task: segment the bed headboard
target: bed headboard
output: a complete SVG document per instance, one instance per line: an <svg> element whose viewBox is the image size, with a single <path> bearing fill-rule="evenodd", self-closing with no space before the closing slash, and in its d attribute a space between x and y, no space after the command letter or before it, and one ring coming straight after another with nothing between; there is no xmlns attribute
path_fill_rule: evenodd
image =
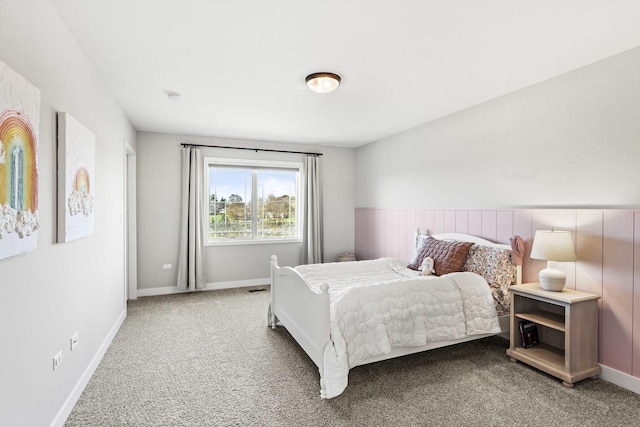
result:
<svg viewBox="0 0 640 427"><path fill-rule="evenodd" d="M441 233L430 236L439 240L451 240L467 242L472 242L479 245L492 247L502 249L511 250L511 245L492 242L486 239L476 236L458 233ZM516 284L522 284L522 265L516 265ZM419 242L420 233L420 229L418 228L415 235L415 244L416 249Z"/></svg>

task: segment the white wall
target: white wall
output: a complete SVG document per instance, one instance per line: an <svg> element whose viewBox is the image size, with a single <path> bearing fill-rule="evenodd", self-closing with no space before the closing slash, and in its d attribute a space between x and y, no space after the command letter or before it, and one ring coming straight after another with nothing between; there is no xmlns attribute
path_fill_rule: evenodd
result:
<svg viewBox="0 0 640 427"><path fill-rule="evenodd" d="M339 253L354 252L355 150L320 146L306 146L258 141L139 132L137 136L138 209L138 286L141 295L170 292L169 286L175 288L178 255L181 179L181 143L187 142L206 145L217 145L300 151L321 152L322 183L324 203L325 261L334 261ZM215 286L222 283L262 280L269 277L269 259L272 254L276 254L281 265L299 265L301 244L297 243L226 246L206 248L207 266L206 270L207 282ZM234 150L203 148L202 152L204 156L290 160L303 160L303 155ZM173 270L163 270L162 265L173 264Z"/></svg>
<svg viewBox="0 0 640 427"><path fill-rule="evenodd" d="M357 149L357 207L396 208L460 208L561 207L636 207L640 205L640 64L640 47L627 52L441 119L367 145Z"/></svg>
<svg viewBox="0 0 640 427"><path fill-rule="evenodd" d="M33 252L0 260L0 426L44 426L64 421L85 381L95 365L94 357L99 354L126 314L124 294L123 232L124 140L135 146L135 133L100 78L69 34L60 19L46 0L0 1L0 16L4 17L0 30L0 59L41 90L42 97L38 147L39 183L38 195L40 224L38 248ZM96 134L96 165L95 234L89 237L64 244L55 244L56 111L66 111ZM62 349L63 356L62 366L53 373L53 356ZM77 330L80 342L72 353L69 349L69 339Z"/></svg>

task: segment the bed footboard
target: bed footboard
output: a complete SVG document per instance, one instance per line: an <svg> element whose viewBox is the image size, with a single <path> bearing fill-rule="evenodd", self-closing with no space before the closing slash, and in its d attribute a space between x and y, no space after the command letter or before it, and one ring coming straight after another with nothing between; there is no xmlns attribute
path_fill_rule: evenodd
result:
<svg viewBox="0 0 640 427"><path fill-rule="evenodd" d="M271 258L271 284L270 327L275 328L278 323L285 327L312 360L319 367L321 379L323 375L322 365L324 349L330 342L329 296L327 283L322 284L319 293L310 288L301 275L291 267L278 267L277 258L274 254Z"/></svg>

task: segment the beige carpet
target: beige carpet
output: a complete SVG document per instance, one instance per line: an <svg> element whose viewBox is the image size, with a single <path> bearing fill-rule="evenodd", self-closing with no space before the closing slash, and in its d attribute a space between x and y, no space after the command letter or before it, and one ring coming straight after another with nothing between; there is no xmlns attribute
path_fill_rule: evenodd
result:
<svg viewBox="0 0 640 427"><path fill-rule="evenodd" d="M67 421L68 426L464 426L640 426L640 396L601 380L586 380L569 389L561 386L559 381L525 365L511 363L505 355L508 342L500 338L490 338L355 368L350 371L349 385L343 395L326 401L319 397L319 375L316 367L284 329L270 330L266 325L269 290L259 292L240 289L143 298L129 304L128 317Z"/></svg>

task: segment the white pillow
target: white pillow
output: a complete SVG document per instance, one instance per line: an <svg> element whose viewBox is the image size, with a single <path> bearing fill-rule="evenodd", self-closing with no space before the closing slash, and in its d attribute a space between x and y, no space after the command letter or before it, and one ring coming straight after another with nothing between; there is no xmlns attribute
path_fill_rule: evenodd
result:
<svg viewBox="0 0 640 427"><path fill-rule="evenodd" d="M414 248L410 259L408 263L409 265L415 263L427 240L428 236L424 235L418 235L417 238L416 244Z"/></svg>

